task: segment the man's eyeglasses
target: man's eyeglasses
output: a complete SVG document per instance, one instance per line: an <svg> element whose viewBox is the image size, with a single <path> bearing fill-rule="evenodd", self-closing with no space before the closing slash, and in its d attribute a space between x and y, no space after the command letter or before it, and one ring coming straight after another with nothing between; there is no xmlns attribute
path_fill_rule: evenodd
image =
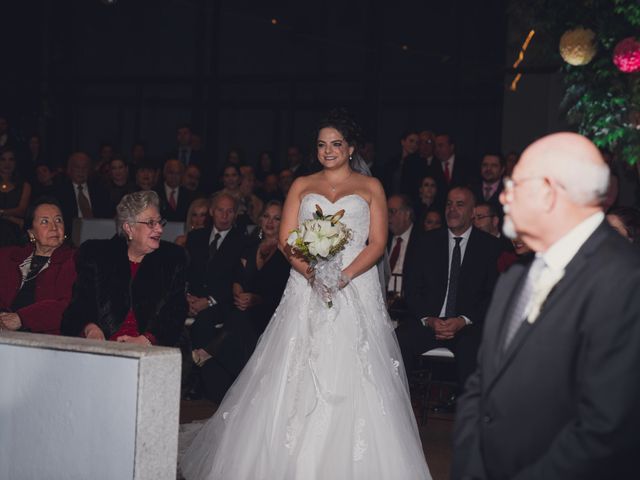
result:
<svg viewBox="0 0 640 480"><path fill-rule="evenodd" d="M156 225L161 225L159 226L163 227L167 224L167 220L163 218L162 218L158 220L152 219L150 219L146 221L136 221L133 223L144 224L149 228L154 229Z"/></svg>
<svg viewBox="0 0 640 480"><path fill-rule="evenodd" d="M517 180L512 179L511 177L505 176L503 179L504 190L507 192L511 192L517 187L521 185L526 182L533 180L544 180L550 185L554 184L561 188L561 189L566 190L565 186L560 182L556 180L546 176L535 176L527 177Z"/></svg>
<svg viewBox="0 0 640 480"><path fill-rule="evenodd" d="M512 177L505 176L503 180L504 189L507 191L513 191L517 187L528 181L535 180L540 180L540 179L544 180L547 178L543 176L538 176L526 177L517 181L511 178Z"/></svg>

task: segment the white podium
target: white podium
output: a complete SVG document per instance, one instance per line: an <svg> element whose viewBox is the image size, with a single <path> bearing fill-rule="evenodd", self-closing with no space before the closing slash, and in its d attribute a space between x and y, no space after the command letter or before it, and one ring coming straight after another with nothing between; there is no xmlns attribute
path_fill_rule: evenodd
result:
<svg viewBox="0 0 640 480"><path fill-rule="evenodd" d="M115 343L46 335L1 331L0 336L0 479L62 479L66 480L107 479L166 479L175 480L180 396L181 355L178 349L158 347L140 347Z"/></svg>

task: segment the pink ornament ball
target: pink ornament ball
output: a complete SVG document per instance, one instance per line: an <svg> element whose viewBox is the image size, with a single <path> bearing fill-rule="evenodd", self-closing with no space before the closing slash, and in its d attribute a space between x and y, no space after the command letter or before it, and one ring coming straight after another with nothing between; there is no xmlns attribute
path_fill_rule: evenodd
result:
<svg viewBox="0 0 640 480"><path fill-rule="evenodd" d="M632 73L640 71L640 43L633 37L629 37L620 41L616 46L614 50L613 61L619 70L625 73Z"/></svg>

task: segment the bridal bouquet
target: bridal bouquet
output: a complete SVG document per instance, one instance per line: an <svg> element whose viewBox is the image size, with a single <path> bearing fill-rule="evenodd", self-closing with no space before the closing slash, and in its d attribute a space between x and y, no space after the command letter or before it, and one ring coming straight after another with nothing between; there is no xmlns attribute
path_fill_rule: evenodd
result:
<svg viewBox="0 0 640 480"><path fill-rule="evenodd" d="M296 229L290 232L287 242L292 249L295 255L300 257L307 261L315 270L314 286L319 290L328 307L332 307L331 293L338 289L341 276L341 264L338 255L345 247L351 238L352 232L345 224L340 221L345 212L343 209L331 215L325 215L320 206L316 204L316 211L311 219L306 220Z"/></svg>

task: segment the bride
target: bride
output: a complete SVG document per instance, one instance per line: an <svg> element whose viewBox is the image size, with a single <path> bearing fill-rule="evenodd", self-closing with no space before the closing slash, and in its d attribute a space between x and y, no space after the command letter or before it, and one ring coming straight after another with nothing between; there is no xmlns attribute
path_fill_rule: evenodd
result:
<svg viewBox="0 0 640 480"><path fill-rule="evenodd" d="M215 415L201 428L180 461L181 472L187 480L272 480L279 479L320 480L430 479L410 401L406 377L396 339L386 311L375 265L384 252L387 238L387 209L384 193L378 180L361 173L355 150L358 140L358 128L343 111L334 111L319 125L317 136L317 158L322 167L319 172L296 180L289 191L284 207L279 237L280 247L286 254L293 268L281 301L250 360L222 402ZM288 233L314 214L318 204L327 215L344 209L343 223L353 231L351 239L341 254L340 290L332 295L332 309L328 307L319 284L308 264L293 255L287 244Z"/></svg>

